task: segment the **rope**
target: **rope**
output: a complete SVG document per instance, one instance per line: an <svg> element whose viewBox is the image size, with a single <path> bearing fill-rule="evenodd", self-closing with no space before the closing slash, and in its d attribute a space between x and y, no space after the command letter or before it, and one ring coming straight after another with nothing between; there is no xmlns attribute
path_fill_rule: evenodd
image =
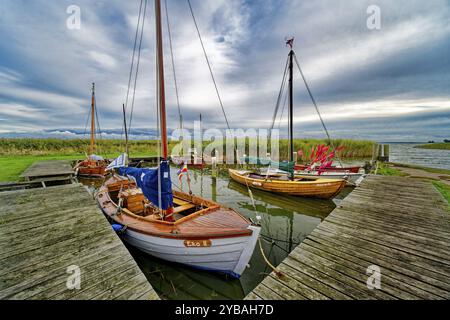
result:
<svg viewBox="0 0 450 320"><path fill-rule="evenodd" d="M167 0L164 0L165 9L167 26L168 30L169 42L171 57L171 61L173 73L175 89L177 105L178 108L179 120L180 129L183 129L183 120L180 107L178 89L176 73L174 58L171 32L169 16L168 11Z"/></svg>
<svg viewBox="0 0 450 320"><path fill-rule="evenodd" d="M135 99L137 82L138 75L139 71L140 61L142 42L143 38L143 33L145 24L145 20L147 4L147 0L145 0L144 4L144 8L141 28L139 45L138 50L138 54L136 68L135 75L133 92L132 103L129 122L128 135L132 134L131 133L131 126L133 115Z"/></svg>
<svg viewBox="0 0 450 320"><path fill-rule="evenodd" d="M294 54L294 58L299 71L304 82L306 88L314 106L319 117L326 134L328 138L330 144L335 151L336 149L331 139L330 135L326 126L324 122L316 102L313 96L309 86L305 78L295 53ZM338 152L335 152L336 156L341 166L342 168L343 166L341 160L338 154Z"/></svg>
<svg viewBox="0 0 450 320"><path fill-rule="evenodd" d="M197 32L203 51L206 60L210 73L212 80L214 84L216 93L223 113L227 126L228 129L231 130L222 101L219 92L211 66L205 49L199 29L197 24L190 0L187 0L190 10Z"/></svg>
<svg viewBox="0 0 450 320"><path fill-rule="evenodd" d="M280 278L284 276L285 275L270 263L270 262L265 255L263 248L262 249L261 237L258 237L258 241L261 254L266 263L273 271L276 275Z"/></svg>

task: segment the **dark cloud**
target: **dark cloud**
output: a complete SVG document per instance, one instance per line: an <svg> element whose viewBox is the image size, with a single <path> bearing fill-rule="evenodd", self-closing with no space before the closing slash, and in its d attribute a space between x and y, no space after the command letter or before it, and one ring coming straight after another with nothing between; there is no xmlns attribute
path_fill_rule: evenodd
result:
<svg viewBox="0 0 450 320"><path fill-rule="evenodd" d="M271 120L288 50L283 43L286 36L295 36L295 48L304 72L328 125L336 136L368 138L379 140L424 140L448 137L450 66L450 4L445 0L426 2L416 0L290 1L267 0L200 1L192 0L193 5L230 123L237 128L258 127L267 128ZM122 127L121 106L125 97L139 1L79 1L82 14L82 31L69 31L65 25L67 7L73 1L34 1L28 3L6 0L0 4L2 42L0 47L0 133L52 129L64 131L83 127L89 106L90 82L97 82L97 97L102 127L114 131ZM224 121L189 11L185 1L168 1L181 106L187 127L202 114L205 126L224 128ZM149 4L133 121L134 128L155 128L154 37L153 6ZM295 81L295 111L298 134L304 136L322 136L320 124L303 85L297 74ZM166 37L166 66L168 121L170 127L177 127L178 118L168 46ZM374 4L381 8L381 30L371 31L366 28L367 7Z"/></svg>

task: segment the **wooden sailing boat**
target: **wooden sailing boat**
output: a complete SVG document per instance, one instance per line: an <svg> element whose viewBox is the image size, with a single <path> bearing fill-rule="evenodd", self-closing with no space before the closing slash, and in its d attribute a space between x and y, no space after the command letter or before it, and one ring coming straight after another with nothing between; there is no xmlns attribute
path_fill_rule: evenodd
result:
<svg viewBox="0 0 450 320"><path fill-rule="evenodd" d="M293 62L294 52L292 48L293 43L293 39L289 39L287 43L291 48L289 55L289 161L287 165L288 169L292 163L290 173L285 174L271 171L270 169L265 173L254 171L240 170L229 169L229 175L234 180L249 187L267 191L292 195L297 196L325 198L331 198L337 195L346 185L346 181L342 179L323 179L317 176L307 177L300 177L294 176L294 163L293 154L294 150L293 143Z"/></svg>
<svg viewBox="0 0 450 320"><path fill-rule="evenodd" d="M91 117L91 124L90 141L89 154L85 160L78 162L75 166L76 174L81 177L96 178L103 178L105 175L105 170L109 162L101 157L94 154L95 150L95 124L96 114L95 107L96 109L95 90L95 83L92 83L91 112L90 119Z"/></svg>
<svg viewBox="0 0 450 320"><path fill-rule="evenodd" d="M253 253L260 231L260 227L252 224L249 220L235 211L208 200L187 193L172 191L168 158L163 59L163 53L160 0L155 0L155 6L158 82L158 103L160 118L162 161L157 169L142 169L126 167L118 168L119 175L115 174L103 184L96 196L98 202L103 211L115 224L120 226L124 240L142 251L162 259L202 269L226 273L238 278L243 273Z"/></svg>

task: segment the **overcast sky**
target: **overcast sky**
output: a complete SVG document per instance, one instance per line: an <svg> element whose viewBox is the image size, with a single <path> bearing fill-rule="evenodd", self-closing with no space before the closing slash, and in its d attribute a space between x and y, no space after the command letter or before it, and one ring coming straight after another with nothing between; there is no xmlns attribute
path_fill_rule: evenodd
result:
<svg viewBox="0 0 450 320"><path fill-rule="evenodd" d="M441 140L450 136L450 2L446 0L389 0L293 1L191 0L230 123L233 128L266 128L270 125L288 51L284 42L286 36L295 36L294 49L329 129L334 137L367 138L383 141L408 141ZM45 130L69 131L83 130L90 105L91 82L95 82L101 128L120 130L122 123L121 106L125 99L140 0L121 1L81 0L38 1L0 0L0 135L11 135L26 132L34 136ZM186 0L167 0L171 22L174 54L182 113L187 127L202 114L205 128L213 127L224 128L225 124ZM156 115L155 103L154 4L149 0L132 128L154 128ZM295 129L298 137L324 137L320 123L299 76L295 72ZM179 124L166 27L164 23L166 90L169 128L174 128ZM381 29L371 31L367 26L367 7L374 4L381 9ZM81 10L81 29L67 29L68 5L77 4ZM280 126L284 131L287 123L281 122Z"/></svg>

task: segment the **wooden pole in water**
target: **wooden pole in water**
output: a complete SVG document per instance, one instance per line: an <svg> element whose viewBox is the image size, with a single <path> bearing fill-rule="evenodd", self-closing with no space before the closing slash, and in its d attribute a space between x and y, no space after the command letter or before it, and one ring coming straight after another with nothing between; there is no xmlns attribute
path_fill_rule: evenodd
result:
<svg viewBox="0 0 450 320"><path fill-rule="evenodd" d="M92 83L92 89L91 108L91 125L90 144L90 155L94 154L95 136L95 83Z"/></svg>
<svg viewBox="0 0 450 320"><path fill-rule="evenodd" d="M160 124L162 148L162 156L164 160L168 160L168 154L167 131L166 120L165 97L164 70L163 53L162 27L161 20L161 0L155 0L155 11L156 33L157 57L158 81L158 100L160 115Z"/></svg>

